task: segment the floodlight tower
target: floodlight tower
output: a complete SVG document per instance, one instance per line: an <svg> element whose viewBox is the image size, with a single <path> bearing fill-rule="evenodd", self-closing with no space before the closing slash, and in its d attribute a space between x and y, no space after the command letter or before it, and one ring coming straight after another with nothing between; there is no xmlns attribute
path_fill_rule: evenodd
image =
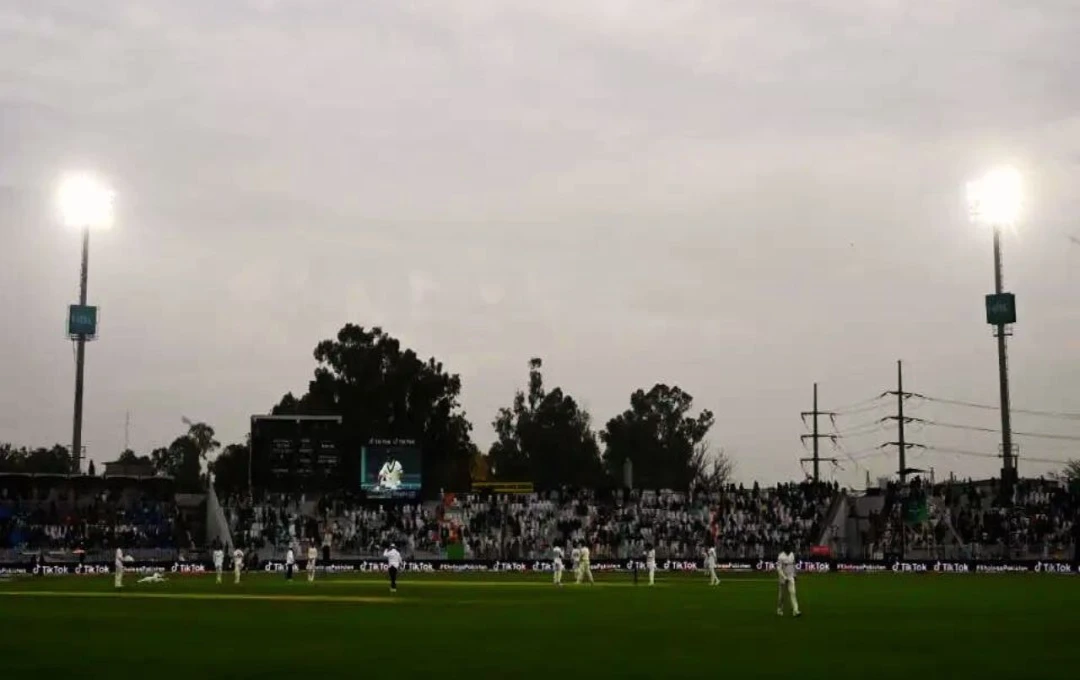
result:
<svg viewBox="0 0 1080 680"><path fill-rule="evenodd" d="M1003 498L1010 501L1013 487L1018 477L1016 459L1012 439L1006 337L1011 334L1011 325L1016 322L1015 295L1003 291L1001 236L1002 229L1016 227L1022 205L1022 181L1018 171L1010 167L1000 167L967 184L967 198L970 215L973 222L992 229L995 286L994 294L986 296L986 322L994 326L997 339L1003 467L1001 473Z"/></svg>
<svg viewBox="0 0 1080 680"><path fill-rule="evenodd" d="M76 368L72 443L72 473L78 473L82 454L82 428L85 356L85 343L96 338L97 307L87 305L88 259L89 238L91 230L103 230L112 226L114 193L105 183L89 174L80 173L66 176L59 185L58 200L62 222L67 227L80 230L82 234L82 247L79 304L69 306L68 323L68 336L76 342Z"/></svg>

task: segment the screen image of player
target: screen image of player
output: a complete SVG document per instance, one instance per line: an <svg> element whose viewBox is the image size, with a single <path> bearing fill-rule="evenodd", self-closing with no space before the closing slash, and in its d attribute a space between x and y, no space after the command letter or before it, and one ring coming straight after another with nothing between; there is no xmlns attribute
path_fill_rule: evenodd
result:
<svg viewBox="0 0 1080 680"><path fill-rule="evenodd" d="M413 443L383 443L375 442L363 447L361 455L361 488L369 497L388 498L413 498L420 494L422 483L420 449Z"/></svg>

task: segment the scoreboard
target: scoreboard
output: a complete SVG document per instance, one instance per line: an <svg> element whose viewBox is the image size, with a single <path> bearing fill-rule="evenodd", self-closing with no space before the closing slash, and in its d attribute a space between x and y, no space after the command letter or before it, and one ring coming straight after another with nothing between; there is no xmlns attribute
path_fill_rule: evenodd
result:
<svg viewBox="0 0 1080 680"><path fill-rule="evenodd" d="M340 488L343 482L341 442L341 416L251 416L251 481L253 486L270 490L295 491Z"/></svg>

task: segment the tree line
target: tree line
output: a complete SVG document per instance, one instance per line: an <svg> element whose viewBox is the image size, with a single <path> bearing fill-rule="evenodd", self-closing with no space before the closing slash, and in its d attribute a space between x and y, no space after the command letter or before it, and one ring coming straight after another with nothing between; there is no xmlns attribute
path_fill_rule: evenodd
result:
<svg viewBox="0 0 1080 680"><path fill-rule="evenodd" d="M538 488L621 486L626 462L630 461L634 487L658 489L716 488L730 479L734 463L720 450L711 451L708 437L716 421L710 410L695 411L692 396L679 387L660 383L633 391L627 408L597 428L587 410L561 387L545 385L541 358L528 360L525 384L490 422L497 438L485 453L472 441L473 426L460 403L462 381L434 358L424 359L380 328L346 324L334 338L319 342L314 351L315 371L303 395L285 394L272 409L274 415L341 415L344 438L364 442L374 437L416 438L422 447L426 483L434 489L465 490L473 478L531 482ZM121 453L117 462L147 464L157 473L174 477L180 490L203 489L210 473L220 489L230 492L247 488L248 441L221 446L210 424L186 422L188 429L167 445L141 455L129 450ZM24 449L0 443L0 473L66 474L70 466L69 449L63 445ZM1060 473L1062 479L1080 480L1080 461L1072 461Z"/></svg>
<svg viewBox="0 0 1080 680"><path fill-rule="evenodd" d="M685 489L693 486L714 487L729 479L733 464L720 450L710 451L708 436L716 421L710 410L695 411L692 396L679 387L660 383L633 391L626 409L597 429L588 411L562 387L545 385L541 358L529 360L525 384L492 419L496 440L485 453L472 441L473 427L460 402L462 381L434 358L425 359L380 328L346 324L334 338L319 342L314 351L315 371L303 395L285 394L272 409L274 415L341 415L344 438L360 442L376 437L405 437L417 439L423 451L424 481L434 489L466 489L474 476L487 477L494 481L529 481L539 489L621 485L628 460L635 487ZM169 444L142 455L123 451L117 462L147 464L159 473L174 477L180 490L194 490L204 485L209 471L220 488L240 491L247 483L248 442L221 447L210 424L188 422L188 429ZM69 463L67 447L27 450L0 444L0 472L64 473Z"/></svg>

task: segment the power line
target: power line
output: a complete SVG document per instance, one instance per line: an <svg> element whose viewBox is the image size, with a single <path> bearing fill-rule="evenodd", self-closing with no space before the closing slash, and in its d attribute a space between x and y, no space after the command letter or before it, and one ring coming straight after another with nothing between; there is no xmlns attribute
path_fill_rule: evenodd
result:
<svg viewBox="0 0 1080 680"><path fill-rule="evenodd" d="M830 409L831 413L837 416L844 416L877 409L881 406L878 402L887 396L887 392L882 394L856 402L841 407Z"/></svg>
<svg viewBox="0 0 1080 680"><path fill-rule="evenodd" d="M910 418L908 422L914 422L934 426L954 429L992 433L997 434L999 430L992 428L952 423L920 418ZM1021 432L1015 431L1011 434L1018 436L1065 441L1080 441L1080 436L1076 435L1067 435L1046 433L1028 432Z"/></svg>
<svg viewBox="0 0 1080 680"><path fill-rule="evenodd" d="M961 400L932 397L920 394L914 394L913 396L932 402L965 407L984 410L998 411L1000 407L993 405ZM1022 409L1013 408L1011 412L1035 416L1073 420L1080 420L1080 413L1075 412Z"/></svg>
<svg viewBox="0 0 1080 680"><path fill-rule="evenodd" d="M999 458L999 454L973 451L948 447L928 446L927 450L965 456L985 458ZM1028 462L1064 465L1068 464L1068 460L1041 458L1035 458L1024 456L1023 461Z"/></svg>
<svg viewBox="0 0 1080 680"><path fill-rule="evenodd" d="M883 430L885 421L889 419L885 416L884 418L854 426L849 429L838 430L832 434L840 437L856 437L870 434L874 434Z"/></svg>
<svg viewBox="0 0 1080 680"><path fill-rule="evenodd" d="M872 406L843 412L835 412L833 418L834 420L838 418L845 419L856 416L865 415L872 415L875 413L881 413L888 405L884 403L879 403Z"/></svg>
<svg viewBox="0 0 1080 680"><path fill-rule="evenodd" d="M882 456L888 453L885 449L890 445L887 444L882 444L880 445L861 449L853 452L843 451L849 458L856 462L877 456Z"/></svg>

